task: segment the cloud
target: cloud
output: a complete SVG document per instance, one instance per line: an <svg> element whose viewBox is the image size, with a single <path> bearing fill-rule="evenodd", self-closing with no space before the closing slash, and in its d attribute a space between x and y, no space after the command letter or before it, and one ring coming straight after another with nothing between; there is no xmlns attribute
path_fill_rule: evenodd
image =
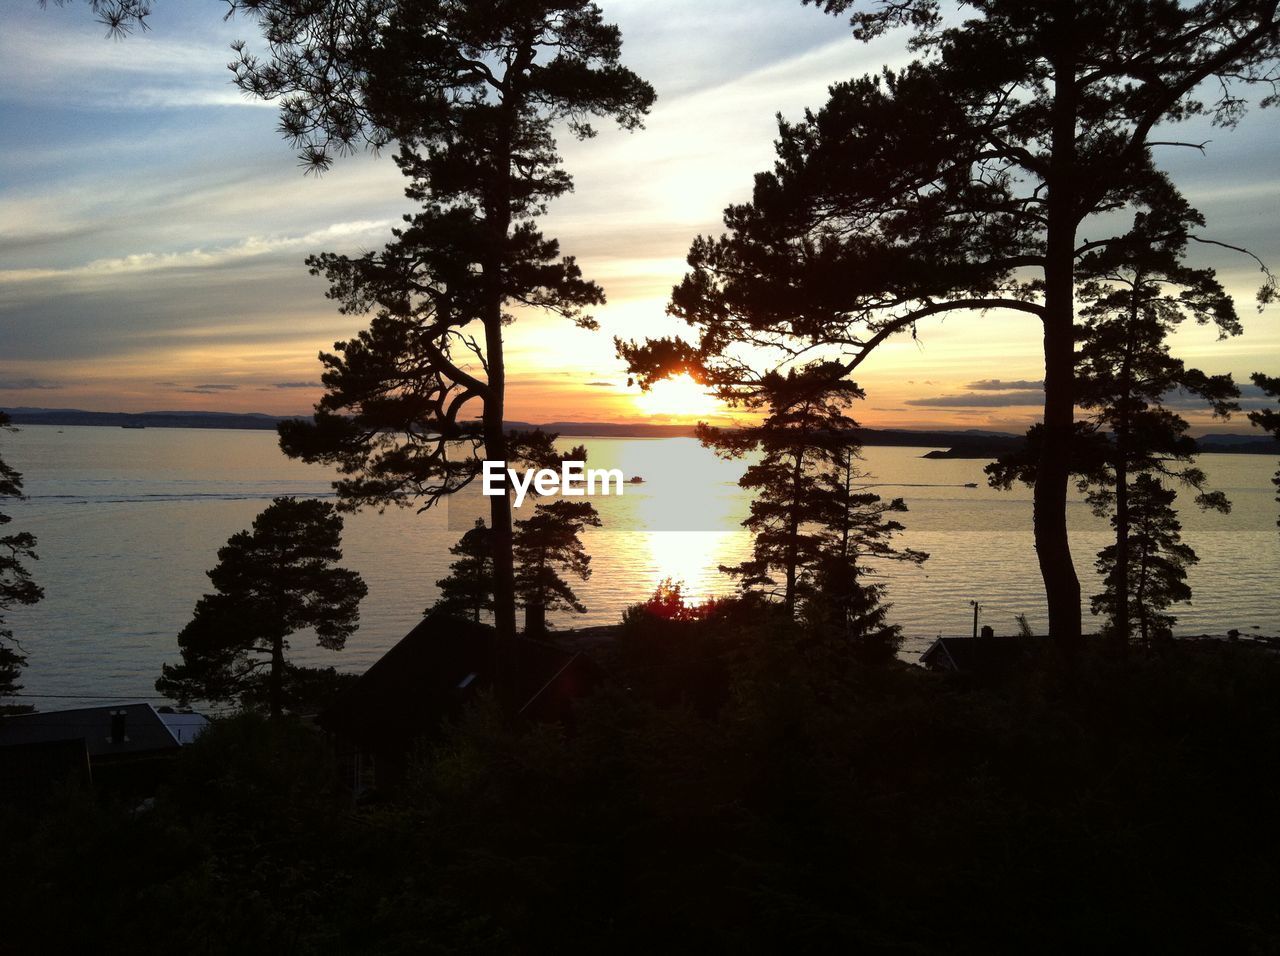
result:
<svg viewBox="0 0 1280 956"><path fill-rule="evenodd" d="M20 391L31 390L57 390L65 388L64 384L34 379L12 379L8 380L0 379L0 390L16 390Z"/></svg>
<svg viewBox="0 0 1280 956"><path fill-rule="evenodd" d="M615 383L603 381L593 381L584 383L587 387L606 387L611 388L616 387Z"/></svg>
<svg viewBox="0 0 1280 956"><path fill-rule="evenodd" d="M275 108L275 103L247 96L233 85L225 67L232 54L229 48L230 33L223 28L194 42L180 38L173 32L134 35L120 42L107 42L89 22L55 23L46 12L28 16L28 22L9 22L0 37L0 58L10 66L11 77L6 94L9 99L43 105L73 91L79 106L113 111L212 106L261 107Z"/></svg>
<svg viewBox="0 0 1280 956"><path fill-rule="evenodd" d="M236 384L222 383L214 383L210 384L201 384L192 386L183 391L193 394L212 394L220 392L226 392L238 390L240 386Z"/></svg>
<svg viewBox="0 0 1280 956"><path fill-rule="evenodd" d="M270 387L274 389L312 389L322 387L322 383L306 381L293 381L285 382L273 383Z"/></svg>
<svg viewBox="0 0 1280 956"><path fill-rule="evenodd" d="M0 285L55 279L108 278L124 274L148 273L160 270L217 268L241 261L293 250L310 249L373 234L384 235L392 220L357 220L337 223L302 235L265 237L251 236L235 243L210 249L196 248L173 252L142 252L119 257L98 259L82 265L59 269L39 268L0 270Z"/></svg>
<svg viewBox="0 0 1280 956"><path fill-rule="evenodd" d="M1004 392L981 392L977 394L949 395L906 400L905 404L920 407L951 408L955 409L1026 406L1040 406L1045 399L1041 390L1020 390Z"/></svg>
<svg viewBox="0 0 1280 956"><path fill-rule="evenodd" d="M997 379L988 379L970 383L964 386L967 390L980 391L1009 391L1043 389L1044 384L1043 380L1036 381L1022 380L1004 381Z"/></svg>

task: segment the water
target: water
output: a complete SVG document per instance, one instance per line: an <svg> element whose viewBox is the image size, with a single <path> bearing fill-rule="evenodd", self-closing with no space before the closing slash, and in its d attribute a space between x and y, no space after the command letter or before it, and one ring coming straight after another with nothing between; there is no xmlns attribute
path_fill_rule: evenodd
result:
<svg viewBox="0 0 1280 956"><path fill-rule="evenodd" d="M40 559L32 568L47 594L42 604L10 612L9 620L30 658L23 680L27 693L122 697L151 695L162 662L177 660L176 637L208 583L205 573L230 534L245 528L274 495L328 496L328 471L285 459L270 432L30 426L2 438L3 457L24 473L29 501L4 503L15 528L38 535ZM972 624L971 598L983 602L982 622L1012 633L1017 612L1043 626L1044 607L1031 536L1030 490L998 492L984 486L981 461L922 459L923 448L867 448L865 466L886 496L905 496L910 509L901 543L933 555L922 567L895 565L885 569L894 620L905 626L907 654L918 654L938 634L967 634ZM556 626L614 623L625 606L645 598L664 577L682 580L693 598L732 592L733 582L716 568L742 559L750 543L738 526L749 502L736 483L745 463L722 461L690 439L597 439L586 439L591 467L617 468L646 478L620 497L596 498L605 527L584 534L595 572L578 590L590 613L552 618ZM1200 462L1215 486L1227 492L1235 506L1230 516L1183 510L1184 538L1202 557L1189 576L1195 600L1178 608L1178 633L1280 632L1280 544L1271 479L1277 463L1269 456L1206 455ZM296 635L293 659L357 672L367 667L419 620L450 560L446 550L485 508L479 494L423 515L402 508L347 517L346 564L362 572L369 586L360 628L341 653L323 651ZM1108 540L1108 526L1075 499L1069 513L1076 562L1087 595L1098 589L1093 556ZM51 698L34 702L47 709L70 701Z"/></svg>

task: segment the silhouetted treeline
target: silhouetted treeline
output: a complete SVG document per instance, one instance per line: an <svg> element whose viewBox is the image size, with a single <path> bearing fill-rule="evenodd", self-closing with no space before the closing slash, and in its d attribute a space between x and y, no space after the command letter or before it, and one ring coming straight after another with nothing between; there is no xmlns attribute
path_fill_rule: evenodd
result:
<svg viewBox="0 0 1280 956"><path fill-rule="evenodd" d="M221 722L184 752L169 784L146 809L64 794L35 819L3 816L0 870L7 915L2 950L25 953L158 951L213 953L698 952L1270 952L1280 945L1279 821L1270 809L1280 795L1280 768L1262 756L1280 748L1280 662L1253 647L1181 643L1163 655L1059 661L1050 646L1014 670L980 676L941 675L914 668L860 665L823 633L787 624L761 604L721 603L689 615L667 613L679 600L634 611L609 667L612 681L577 707L573 726L511 726L484 700L439 739L424 742L409 783L376 804L353 808L323 737L306 726L247 715Z"/></svg>

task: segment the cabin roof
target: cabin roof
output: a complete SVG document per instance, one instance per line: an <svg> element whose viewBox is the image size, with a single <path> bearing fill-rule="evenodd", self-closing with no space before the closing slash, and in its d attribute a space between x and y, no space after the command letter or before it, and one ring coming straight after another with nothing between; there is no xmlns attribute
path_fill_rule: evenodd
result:
<svg viewBox="0 0 1280 956"><path fill-rule="evenodd" d="M424 619L377 661L320 718L321 726L368 744L417 738L459 710L462 703L480 689L492 685L496 634L491 626L435 614ZM518 637L514 643L522 714L532 719L553 719L564 715L569 701L585 692L597 680L598 668L579 652L544 641Z"/></svg>
<svg viewBox="0 0 1280 956"><path fill-rule="evenodd" d="M940 637L920 656L920 663L936 669L960 671L971 671L989 669L1008 665L1022 659L1034 649L1036 639L1020 637Z"/></svg>
<svg viewBox="0 0 1280 956"><path fill-rule="evenodd" d="M208 724L207 718L197 714L162 714L149 703L133 703L27 714L0 718L0 746L54 743L64 741L82 741L89 758L96 761L176 750L199 734ZM113 738L113 718L122 712L124 719L124 737L119 740Z"/></svg>

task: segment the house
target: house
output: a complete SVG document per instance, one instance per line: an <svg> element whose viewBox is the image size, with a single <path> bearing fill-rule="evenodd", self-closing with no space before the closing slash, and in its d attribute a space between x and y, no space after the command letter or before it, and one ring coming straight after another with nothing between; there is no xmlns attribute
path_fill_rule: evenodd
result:
<svg viewBox="0 0 1280 956"><path fill-rule="evenodd" d="M86 787L90 782L136 793L150 791L163 773L167 762L209 725L202 715L155 708L147 702L18 715L0 718L0 799L28 801L67 781Z"/></svg>
<svg viewBox="0 0 1280 956"><path fill-rule="evenodd" d="M920 656L920 663L932 670L962 672L988 671L1011 666L1027 659L1041 644L1036 638L983 636L979 637L940 637Z"/></svg>
<svg viewBox="0 0 1280 956"><path fill-rule="evenodd" d="M492 687L496 633L490 626L449 617L432 616L423 620L371 667L319 718L319 725L334 737L344 774L357 796L374 787L392 786L404 778L413 749L421 739L434 737L446 721L461 714L464 704L484 688ZM589 692L602 677L599 668L583 653L545 641L517 637L515 645L521 715L528 720L572 723L573 701Z"/></svg>

